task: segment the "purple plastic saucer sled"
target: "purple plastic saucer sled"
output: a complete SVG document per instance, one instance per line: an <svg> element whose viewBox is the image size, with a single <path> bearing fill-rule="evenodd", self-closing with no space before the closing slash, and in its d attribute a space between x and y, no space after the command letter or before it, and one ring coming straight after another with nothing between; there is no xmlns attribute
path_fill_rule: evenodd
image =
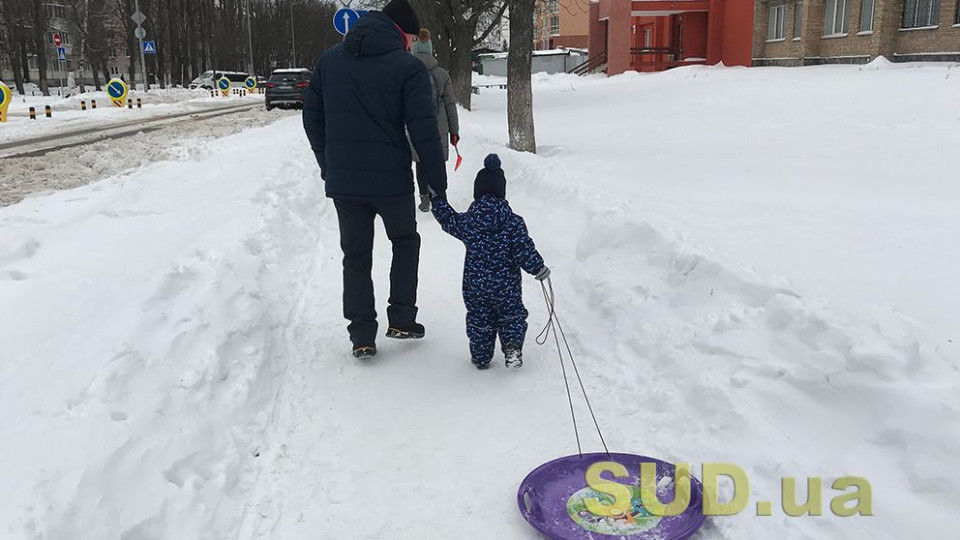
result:
<svg viewBox="0 0 960 540"><path fill-rule="evenodd" d="M615 453L591 453L564 457L545 463L528 474L521 484L518 493L518 503L522 516L541 534L552 540L679 540L688 538L702 526L706 518L703 514L703 491L701 482L691 476L691 489L690 504L685 512L676 516L664 517L654 516L643 507L639 490L640 464L644 462L656 463L658 482L665 477L674 478L675 465L648 457ZM596 462L615 462L625 466L630 478L616 478L615 481L630 488L633 495L631 510L615 518L598 516L587 510L583 500L597 498L604 504L612 504L612 498L591 489L586 483L586 470ZM666 490L658 490L660 501L666 504L673 500L673 487Z"/></svg>

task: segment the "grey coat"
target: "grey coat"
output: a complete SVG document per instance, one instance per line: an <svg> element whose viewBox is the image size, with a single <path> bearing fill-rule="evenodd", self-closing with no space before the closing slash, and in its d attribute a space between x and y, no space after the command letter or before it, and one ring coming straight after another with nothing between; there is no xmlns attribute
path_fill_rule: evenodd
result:
<svg viewBox="0 0 960 540"><path fill-rule="evenodd" d="M459 121L455 98L449 73L444 69L438 66L438 60L431 55L424 53L412 53L423 62L440 92L437 98L437 112L438 126L445 160L449 160L449 135L459 135ZM414 161L419 161L416 151L411 147Z"/></svg>

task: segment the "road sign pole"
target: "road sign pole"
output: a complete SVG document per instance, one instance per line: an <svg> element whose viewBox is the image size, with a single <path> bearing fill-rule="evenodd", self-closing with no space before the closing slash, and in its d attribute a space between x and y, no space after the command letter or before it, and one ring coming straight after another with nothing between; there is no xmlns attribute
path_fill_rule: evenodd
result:
<svg viewBox="0 0 960 540"><path fill-rule="evenodd" d="M143 42L144 32L138 32L138 38L140 46L140 61L143 80L145 88L144 91L149 93L149 83L147 79L143 46ZM139 0L135 0L135 9L137 14L141 14L139 6ZM137 22L137 28L141 29L141 22Z"/></svg>

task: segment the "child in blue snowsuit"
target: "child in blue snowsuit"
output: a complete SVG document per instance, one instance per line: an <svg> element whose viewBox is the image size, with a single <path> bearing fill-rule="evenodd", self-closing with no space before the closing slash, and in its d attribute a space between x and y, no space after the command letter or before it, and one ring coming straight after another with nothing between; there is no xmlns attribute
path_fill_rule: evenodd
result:
<svg viewBox="0 0 960 540"><path fill-rule="evenodd" d="M529 236L523 218L513 213L505 198L506 181L497 154L489 154L485 160L485 167L478 173L474 187L474 201L466 213L459 214L442 198L433 198L433 214L445 232L462 241L466 247L463 280L463 296L467 310L466 322L472 360L477 369L487 369L494 355L495 339L499 336L507 367L518 368L522 365L522 349L527 329L527 312L522 301L521 269L541 280L546 279L550 272Z"/></svg>

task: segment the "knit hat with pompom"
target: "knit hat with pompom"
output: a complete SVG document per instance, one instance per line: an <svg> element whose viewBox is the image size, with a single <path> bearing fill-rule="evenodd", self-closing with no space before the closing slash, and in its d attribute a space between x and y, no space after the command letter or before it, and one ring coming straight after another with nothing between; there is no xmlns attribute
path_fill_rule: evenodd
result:
<svg viewBox="0 0 960 540"><path fill-rule="evenodd" d="M432 44L430 31L426 28L422 28L416 41L412 45L411 52L416 53L433 55L433 44Z"/></svg>
<svg viewBox="0 0 960 540"><path fill-rule="evenodd" d="M484 168L479 171L476 178L474 186L474 198L477 199L484 195L492 195L500 199L505 199L506 182L500 159L497 154L489 154L485 159L484 164Z"/></svg>

